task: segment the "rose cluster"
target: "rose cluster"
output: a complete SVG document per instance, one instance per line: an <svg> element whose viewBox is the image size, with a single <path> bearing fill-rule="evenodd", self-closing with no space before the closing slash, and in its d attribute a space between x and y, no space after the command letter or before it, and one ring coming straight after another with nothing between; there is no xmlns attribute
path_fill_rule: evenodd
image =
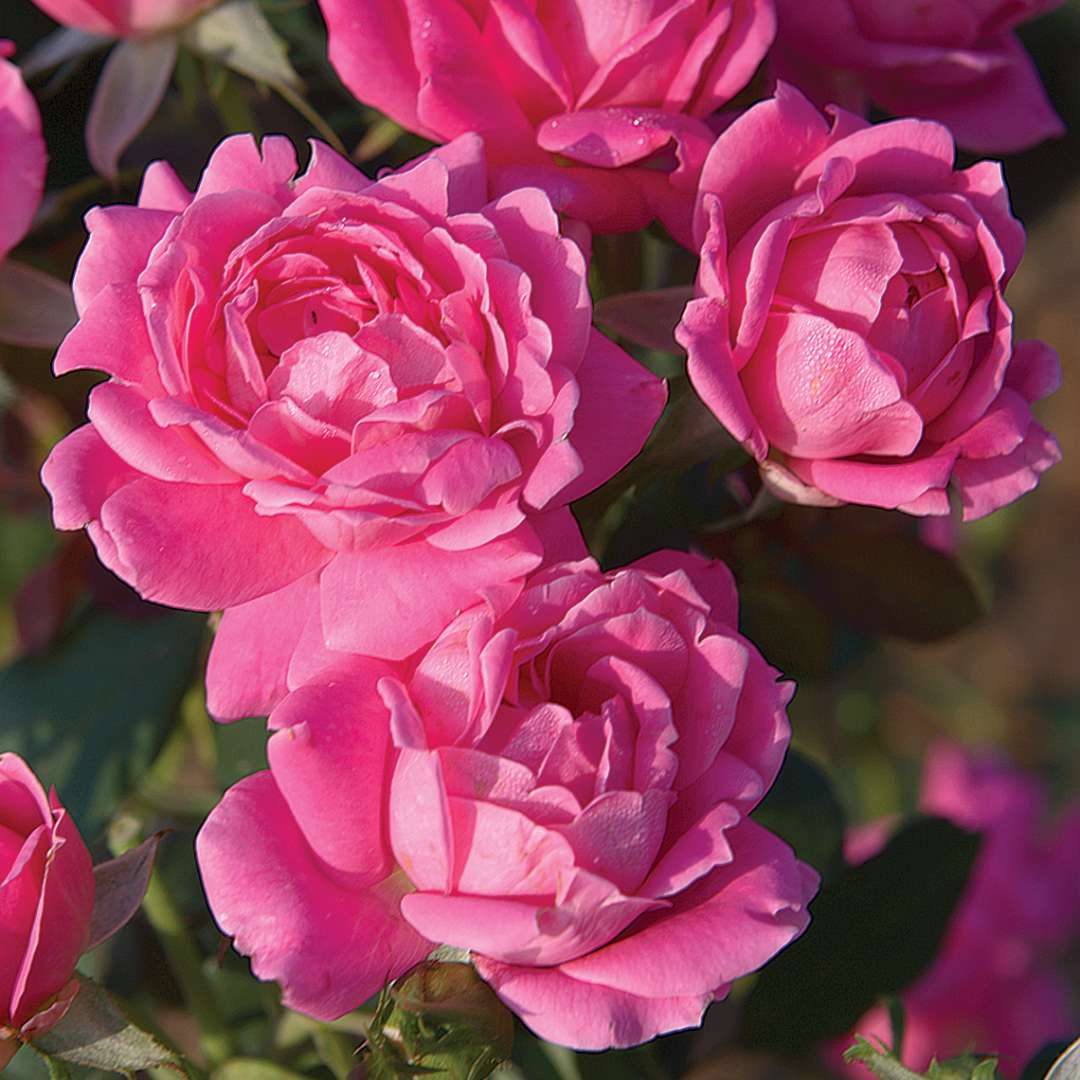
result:
<svg viewBox="0 0 1080 1080"><path fill-rule="evenodd" d="M232 136L218 146L192 192L165 161L147 168L137 205L94 208L72 288L80 318L56 355L55 372L104 371L89 397L88 422L56 445L42 471L59 529L86 529L103 563L150 601L221 615L207 672L208 708L218 720L269 714L268 769L234 785L203 826L197 847L215 919L290 1006L327 1020L354 1008L441 945L464 950L498 996L541 1036L578 1049L626 1046L699 1022L705 1009L806 929L818 875L749 815L774 782L787 748L791 688L739 631L735 585L723 564L669 550L606 572L591 559L570 505L616 476L646 445L666 405L666 384L595 327L589 286L591 235L641 229L657 218L697 259L696 286L675 330L697 395L758 464L764 486L785 500L826 506L852 502L920 515L980 517L1030 491L1061 453L1031 411L1058 383L1057 356L1041 342L1016 342L1004 292L1025 244L996 163L955 169L955 143L994 149L1053 133L1056 123L1012 29L1045 5L962 2L898 15L890 4L834 0L826 37L803 32L803 4L761 0L323 0L332 64L359 98L440 147L373 180L321 142L303 170L288 139ZM35 112L12 67L0 60L0 189L0 256L23 235L40 194L43 160ZM70 26L130 38L174 27L207 4L39 0ZM735 111L774 43L767 98ZM12 795L11 860L35 827ZM821 93L825 68L859 75L851 94ZM874 125L857 114L871 101L906 116ZM19 985L8 1023L22 1023ZM1017 109L989 122L1007 97Z"/></svg>

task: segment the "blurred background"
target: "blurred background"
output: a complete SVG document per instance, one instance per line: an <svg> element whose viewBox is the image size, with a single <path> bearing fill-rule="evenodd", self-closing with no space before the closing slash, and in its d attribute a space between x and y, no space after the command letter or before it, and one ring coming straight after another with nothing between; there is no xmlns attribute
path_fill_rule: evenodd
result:
<svg viewBox="0 0 1080 1080"><path fill-rule="evenodd" d="M1080 789L1080 197L1080 0L1021 30L1071 135L1004 162L1015 211L1028 228L1028 253L1008 292L1020 337L1041 337L1060 351L1065 385L1035 411L1061 442L1065 457L1029 496L983 521L960 528L931 526L872 510L784 508L735 530L723 526L739 510L738 476L709 462L639 487L631 504L596 530L605 561L614 565L661 544L697 545L730 561L740 582L745 631L800 686L791 710L796 747L826 773L849 824L914 810L924 751L938 737L994 748L1044 778L1057 806ZM347 1024L332 1029L280 1011L273 988L257 985L216 933L199 890L190 842L200 821L228 784L262 766L264 733L260 718L219 727L206 716L200 683L209 637L205 618L146 605L99 565L83 534L55 534L37 472L52 443L80 422L92 376L82 373L53 381L48 352L0 347L0 748L17 750L59 791L95 851L118 850L152 829L172 827L147 917L90 961L160 1029L199 1058L209 1021L234 1029L240 1051L263 1053L269 1040L290 1070L341 1074L340 1047L355 1044ZM133 200L145 164L166 156L190 184L221 137L233 131L283 132L302 142L312 126L289 102L222 67L183 53L172 86L152 123L127 151L115 186L94 176L84 151L83 126L104 53L34 78L51 158L46 202L18 257L67 281L84 240L80 216L95 203ZM356 104L326 64L324 32L314 2L270 0L264 6L307 89L307 100L368 171L406 160L425 146ZM605 1055L610 1065L575 1066L580 1076L674 1076L696 1067L695 1078L816 1075L819 1065L754 1058L730 1048L739 1002L714 1009L704 1032L641 1055ZM1 0L0 37L14 38L21 54L55 28L28 0ZM200 1036L170 953L193 950L208 973L215 997L204 1005ZM22 1053L10 1068L19 1077L38 1076L42 1066ZM686 258L668 253L671 281L688 272ZM1080 954L1064 958L1080 987ZM583 519L596 525L596 510L586 505Z"/></svg>

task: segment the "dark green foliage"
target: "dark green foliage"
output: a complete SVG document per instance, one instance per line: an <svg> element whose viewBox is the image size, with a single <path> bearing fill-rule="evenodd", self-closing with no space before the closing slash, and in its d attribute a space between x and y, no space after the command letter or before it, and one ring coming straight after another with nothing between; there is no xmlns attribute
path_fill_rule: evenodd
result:
<svg viewBox="0 0 1080 1080"><path fill-rule="evenodd" d="M155 757L171 727L180 701L193 677L205 634L205 616L148 607L146 617L131 618L100 610L90 610L48 654L21 659L0 673L0 742L5 750L19 752L47 783L53 784L87 840L93 839Z"/></svg>
<svg viewBox="0 0 1080 1080"><path fill-rule="evenodd" d="M964 889L979 846L979 838L939 818L916 819L899 832L879 855L845 871L825 887L811 906L813 918L809 930L762 971L746 1003L742 1040L750 1047L789 1052L805 1052L824 1039L845 1033L883 995L897 992L914 981L933 959L952 913Z"/></svg>

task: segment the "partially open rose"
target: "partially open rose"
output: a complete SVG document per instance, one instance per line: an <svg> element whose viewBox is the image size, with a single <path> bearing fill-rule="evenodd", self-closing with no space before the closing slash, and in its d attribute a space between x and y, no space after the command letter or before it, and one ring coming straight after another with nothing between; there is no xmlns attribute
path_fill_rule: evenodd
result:
<svg viewBox="0 0 1080 1080"><path fill-rule="evenodd" d="M379 108L407 128L441 143L470 130L483 134L493 163L507 167L515 182L539 183L549 191L558 208L604 232L637 229L658 213L672 224L684 218L698 170L713 137L702 120L746 86L773 39L773 0L622 0L616 3L571 0L319 0L330 31L330 57L343 80L358 98Z"/></svg>
<svg viewBox="0 0 1080 1080"><path fill-rule="evenodd" d="M592 328L585 259L576 243L563 237L548 196L526 188L489 202L481 142L470 135L375 183L318 143L302 177L287 139L228 138L215 152L193 197L161 162L147 171L139 206L96 209L87 217L91 235L73 281L81 319L58 353L56 371L101 368L112 377L90 393L89 423L58 444L43 469L58 528L87 528L103 561L151 601L200 610L227 608L291 587L260 618L272 637L305 592L316 595L331 644L380 656L403 657L432 639L455 613L486 590L523 577L547 555L577 554L582 543L565 505L610 477L640 449L664 403L664 385Z"/></svg>
<svg viewBox="0 0 1080 1080"><path fill-rule="evenodd" d="M906 119L874 126L838 109L829 123L799 92L782 85L774 98L750 108L718 138L703 172L695 229L701 252L696 298L687 307L675 336L689 350L689 376L707 406L759 462L766 482L782 497L819 504L860 503L923 515L947 514L949 485L958 492L965 519L979 518L1030 490L1061 455L1057 443L1032 417L1031 404L1056 389L1060 376L1057 355L1040 341L1013 343L1012 316L1002 294L1023 253L1023 229L1011 215L999 165L987 161L956 172L950 133L937 123Z"/></svg>
<svg viewBox="0 0 1080 1080"><path fill-rule="evenodd" d="M790 736L785 708L792 690L737 631L735 586L723 565L667 551L606 575L590 560L547 568L530 579L509 609L480 602L453 620L432 646L404 665L335 654L314 640L292 668L293 691L270 716L269 769L233 786L207 820L196 842L204 884L217 921L262 978L280 980L287 1005L327 1020L354 1007L441 942L470 951L480 973L527 1025L547 1039L586 1050L637 1044L663 1032L698 1024L706 1007L803 931L818 878L778 839L747 817L776 777Z"/></svg>
<svg viewBox="0 0 1080 1080"><path fill-rule="evenodd" d="M94 878L90 856L75 825L52 791L48 797L31 770L17 754L0 754L0 986L0 1069L20 1046L20 1035L26 1038L52 1027L63 1015L77 987L73 980L76 962L88 944L94 896Z"/></svg>

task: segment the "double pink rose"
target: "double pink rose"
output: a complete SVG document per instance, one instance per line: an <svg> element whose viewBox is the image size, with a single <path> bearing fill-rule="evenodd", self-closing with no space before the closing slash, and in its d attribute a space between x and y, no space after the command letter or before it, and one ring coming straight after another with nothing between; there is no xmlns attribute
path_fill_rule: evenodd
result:
<svg viewBox="0 0 1080 1080"><path fill-rule="evenodd" d="M23 82L19 69L3 58L12 54L11 42L0 41L0 262L24 237L41 200L45 179L46 152L41 130L41 121L35 101Z"/></svg>
<svg viewBox="0 0 1080 1080"><path fill-rule="evenodd" d="M767 484L787 499L820 504L860 503L923 515L947 514L949 485L958 492L965 519L980 518L1031 489L1061 455L1057 443L1032 417L1030 405L1056 388L1060 375L1056 353L1041 342L1012 343L1012 315L1002 294L1023 253L1024 231L1011 215L999 165L986 162L956 172L952 137L937 123L908 119L872 126L852 114L833 109L831 124L799 92L782 85L774 98L750 108L719 137L704 167L694 227L701 254L696 297L687 307L676 335L689 352L689 377L708 407L759 462Z"/></svg>
<svg viewBox="0 0 1080 1080"><path fill-rule="evenodd" d="M1051 106L1035 66L1015 34L1015 27L1060 6L1063 0L951 0L947 2L913 3L896 0L777 0L778 36L769 62L778 77L798 86L819 104L837 103L861 113L872 103L898 116L908 115L936 120L950 127L960 145L973 151L995 153L1022 150L1064 132L1064 125Z"/></svg>
<svg viewBox="0 0 1080 1080"><path fill-rule="evenodd" d="M37 6L62 25L91 33L123 38L139 37L178 27L218 0L32 0Z"/></svg>
<svg viewBox="0 0 1080 1080"><path fill-rule="evenodd" d="M76 962L88 944L94 895L94 876L90 857L75 825L52 791L48 797L32 772L17 754L0 754L0 986L0 1069L20 1047L20 1034L24 1039L48 1029L63 1016L78 986L72 982Z"/></svg>
<svg viewBox="0 0 1080 1080"><path fill-rule="evenodd" d="M441 943L469 951L481 975L534 1032L564 1045L588 1049L625 1046L698 1023L706 1007L803 931L818 878L785 844L746 817L776 777L790 736L785 708L792 690L737 631L735 587L723 565L667 551L605 575L589 560L546 568L530 579L510 606L480 602L453 620L434 643L406 664L332 654L315 642L292 664L292 692L270 716L269 769L236 784L211 814L196 841L201 871L214 916L262 978L279 980L289 1006L328 1020L354 1007Z"/></svg>
<svg viewBox="0 0 1080 1080"><path fill-rule="evenodd" d="M642 228L657 213L677 229L713 135L702 120L746 86L772 41L776 24L771 0L512 0L319 0L330 31L330 58L345 83L359 99L378 108L408 129L441 143L471 130L484 136L493 163L504 167L501 184L537 183L548 189L559 209L605 233Z"/></svg>
<svg viewBox="0 0 1080 1080"><path fill-rule="evenodd" d="M945 1059L971 1050L999 1055L1002 1076L1018 1077L1031 1057L1047 1043L1075 1035L1079 1017L1060 957L1080 940L1080 804L1075 804L1052 829L1047 827L1045 791L1035 778L988 755L943 743L933 746L925 764L920 809L982 834L982 845L967 888L948 927L945 940L931 967L901 995L906 1018L901 1058L912 1069L923 1071L934 1057ZM885 1009L874 1008L853 1029L866 1036L877 1035L891 1044L890 1022ZM861 860L874 854L888 833L888 826L871 826L855 836L855 857ZM847 1066L848 1075L864 1080L871 1075L860 1065ZM835 1058L850 1040L833 1048Z"/></svg>
<svg viewBox="0 0 1080 1080"><path fill-rule="evenodd" d="M88 423L57 445L42 472L60 529L87 528L103 562L150 600L199 611L225 608L266 597L252 618L271 639L306 595L320 603L327 639L333 646L397 659L433 639L454 614L488 590L523 577L548 557L577 557L582 543L566 505L610 477L639 450L664 404L664 385L592 328L586 262L541 191L526 188L489 202L481 140L468 136L375 183L319 143L303 177L287 139L228 138L214 154L193 197L163 162L149 167L138 206L98 208L87 217L91 236L75 273L74 288L81 319L57 354L56 372L100 368L112 377L92 390Z"/></svg>

